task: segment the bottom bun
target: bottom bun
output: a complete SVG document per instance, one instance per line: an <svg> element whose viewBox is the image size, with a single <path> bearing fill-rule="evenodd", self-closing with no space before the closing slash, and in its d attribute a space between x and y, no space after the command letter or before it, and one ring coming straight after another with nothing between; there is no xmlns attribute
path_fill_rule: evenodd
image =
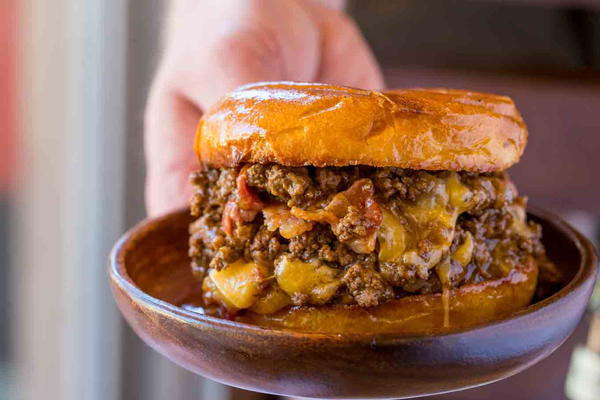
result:
<svg viewBox="0 0 600 400"><path fill-rule="evenodd" d="M323 333L393 333L420 334L440 332L447 330L463 329L502 318L516 310L530 304L537 284L538 268L535 260L531 259L522 266L514 269L505 277L476 284L471 284L447 291L444 295L440 293L423 295L414 295L390 301L377 307L365 308L354 305L332 305L316 307L294 307L272 314L266 315L248 312L238 317L239 321L272 328L280 328Z"/></svg>

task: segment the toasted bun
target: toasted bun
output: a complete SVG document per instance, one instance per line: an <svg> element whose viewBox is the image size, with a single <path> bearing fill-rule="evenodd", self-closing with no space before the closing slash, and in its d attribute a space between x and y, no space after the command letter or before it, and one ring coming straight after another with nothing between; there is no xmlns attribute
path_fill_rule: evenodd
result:
<svg viewBox="0 0 600 400"><path fill-rule="evenodd" d="M239 317L240 321L263 326L324 333L392 333L417 334L443 332L443 330L468 328L504 317L517 310L530 304L537 284L538 268L536 263L531 259L521 267L512 270L507 277L464 286L449 291L446 308L442 294L434 294L409 296L388 302L380 306L369 308L354 306L335 305L314 307L296 307L273 314L265 315L249 312Z"/></svg>
<svg viewBox="0 0 600 400"><path fill-rule="evenodd" d="M358 165L433 170L462 170L478 172L500 171L508 168L519 160L527 141L526 127L512 100L507 97L459 90L441 89L412 89L381 92L322 84L282 82L252 84L241 87L222 98L201 120L196 137L195 148L202 164L218 167L234 166L243 163L275 163L291 166L313 165L318 167Z"/></svg>

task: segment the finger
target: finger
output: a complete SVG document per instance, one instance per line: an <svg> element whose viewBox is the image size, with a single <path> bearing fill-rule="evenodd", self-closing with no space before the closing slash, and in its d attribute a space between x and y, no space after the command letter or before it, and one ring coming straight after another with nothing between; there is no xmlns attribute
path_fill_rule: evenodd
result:
<svg viewBox="0 0 600 400"><path fill-rule="evenodd" d="M313 2L321 5L328 8L341 11L345 8L346 4L346 0L300 0L303 1L313 1Z"/></svg>
<svg viewBox="0 0 600 400"><path fill-rule="evenodd" d="M201 115L200 110L194 105L178 94L165 88L155 87L151 93L146 111L145 126L146 182L146 202L148 215L155 216L186 206L191 195L191 186L188 181L189 174L198 167L198 162L193 152L193 139L196 126Z"/></svg>
<svg viewBox="0 0 600 400"><path fill-rule="evenodd" d="M198 168L198 162L193 153L193 140L197 124L202 112L226 92L242 84L256 81L289 79L298 80L312 80L316 77L319 53L319 40L318 29L307 13L293 1L272 2L268 0L235 1L231 0L214 4L235 4L239 7L254 6L246 10L238 10L234 13L225 9L215 9L209 18L226 24L227 29L210 26L211 20L204 21L207 34L214 33L213 37L202 37L202 31L198 32L198 15L188 19L189 26L184 23L171 39L175 44L166 55L150 97L145 118L147 171L146 200L149 215L157 215L185 205L190 194L190 186L187 181L190 172ZM186 9L191 13L199 13L196 9ZM262 4L270 7L256 8Z"/></svg>
<svg viewBox="0 0 600 400"><path fill-rule="evenodd" d="M289 80L310 81L315 79L317 74L320 54L320 40L318 27L307 11L295 1L289 0L278 1L266 0L225 0L210 9L211 15L200 35L195 44L189 37L199 35L195 27L180 30L180 35L185 35L187 45L171 58L173 62L172 74L176 89L201 109L206 109L224 94L241 85L252 82L270 80Z"/></svg>
<svg viewBox="0 0 600 400"><path fill-rule="evenodd" d="M385 86L383 76L379 66L368 44L353 20L344 14L336 11L317 6L310 9L320 25L322 40L320 72L317 79L323 82L369 89L380 89Z"/></svg>

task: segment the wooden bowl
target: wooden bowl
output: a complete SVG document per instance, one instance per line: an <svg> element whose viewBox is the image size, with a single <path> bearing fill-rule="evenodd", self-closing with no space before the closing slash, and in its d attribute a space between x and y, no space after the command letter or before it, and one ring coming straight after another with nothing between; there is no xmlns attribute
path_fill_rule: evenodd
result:
<svg viewBox="0 0 600 400"><path fill-rule="evenodd" d="M117 242L111 254L109 272L113 293L121 311L131 326L148 345L186 369L223 383L250 390L293 396L327 398L406 398L458 390L485 384L513 375L547 356L565 341L581 318L595 282L597 260L593 247L584 237L553 214L534 208L529 215L543 226L545 245L551 258L570 279L563 288L549 297L516 312L507 318L468 329L454 330L440 334L409 335L395 334L322 334L270 329L203 315L177 306L200 288L191 275L187 253L188 211L184 210L142 222L127 233Z"/></svg>

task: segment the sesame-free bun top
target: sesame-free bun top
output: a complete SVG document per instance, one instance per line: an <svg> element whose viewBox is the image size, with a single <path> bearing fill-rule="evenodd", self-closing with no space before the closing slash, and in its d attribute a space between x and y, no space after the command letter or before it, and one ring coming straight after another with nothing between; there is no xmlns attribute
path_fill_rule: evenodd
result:
<svg viewBox="0 0 600 400"><path fill-rule="evenodd" d="M504 96L449 89L404 89L379 92L317 83L265 82L240 87L226 95L205 114L200 122L195 141L195 150L202 164L217 167L237 166L241 163L274 163L290 166L337 166L360 165L413 169L487 172L505 170L519 160L527 141L527 129L512 100Z"/></svg>

